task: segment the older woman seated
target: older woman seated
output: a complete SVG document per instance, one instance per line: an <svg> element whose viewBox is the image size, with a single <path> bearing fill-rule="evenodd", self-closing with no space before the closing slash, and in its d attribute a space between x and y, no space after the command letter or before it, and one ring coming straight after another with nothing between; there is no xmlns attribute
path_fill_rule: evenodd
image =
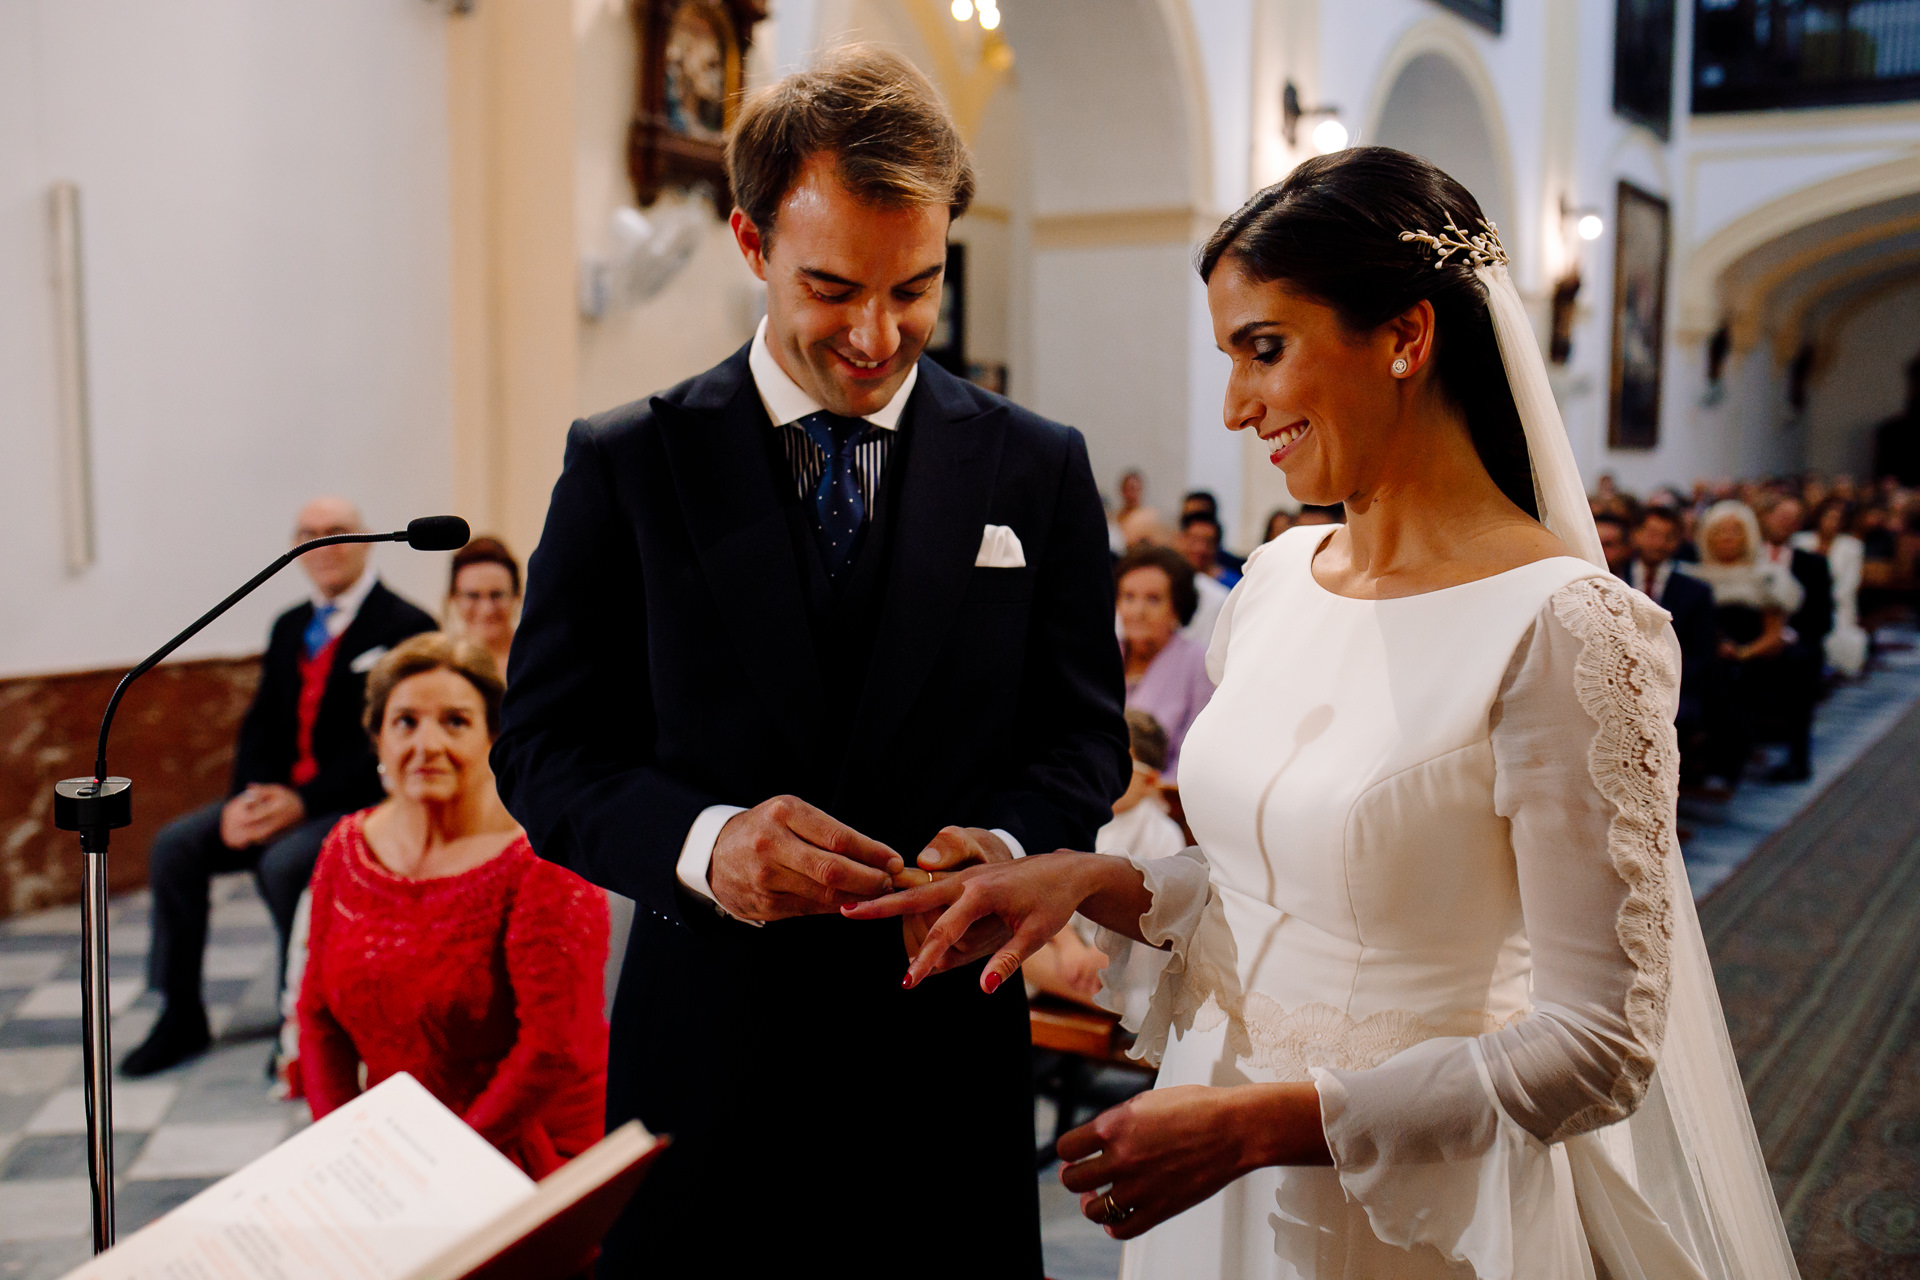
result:
<svg viewBox="0 0 1920 1280"><path fill-rule="evenodd" d="M1198 604L1193 570L1184 557L1169 548L1147 545L1132 549L1116 564L1116 610L1125 665L1126 708L1145 710L1165 729L1169 743L1163 778L1174 782L1181 746L1191 724L1210 698L1214 688L1205 670L1206 644L1191 639L1181 631L1192 620Z"/></svg>
<svg viewBox="0 0 1920 1280"><path fill-rule="evenodd" d="M341 820L322 849L313 879L309 955L299 1002L303 1084L317 1119L396 1072L407 1071L531 1176L541 1178L603 1135L607 1029L601 996L609 917L602 894L566 870L539 859L498 797L487 760L504 686L492 657L477 643L436 634L419 635L391 650L369 674L365 717L390 794L383 804Z"/></svg>
<svg viewBox="0 0 1920 1280"><path fill-rule="evenodd" d="M1745 503L1729 500L1714 504L1700 521L1701 562L1679 567L1712 587L1719 630L1719 661L1708 700L1705 787L1712 793L1727 793L1738 784L1754 745L1757 711L1780 699L1782 678L1779 667L1787 647L1787 620L1801 604L1803 590L1786 565L1771 561L1760 552L1763 544L1756 515Z"/></svg>

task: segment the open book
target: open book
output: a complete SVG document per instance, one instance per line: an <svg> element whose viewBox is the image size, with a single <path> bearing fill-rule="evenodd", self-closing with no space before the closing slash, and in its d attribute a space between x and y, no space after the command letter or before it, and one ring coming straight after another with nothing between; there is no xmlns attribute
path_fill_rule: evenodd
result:
<svg viewBox="0 0 1920 1280"><path fill-rule="evenodd" d="M268 1280L559 1280L584 1270L603 1236L630 1197L650 1162L666 1144L631 1121L537 1184L407 1074L395 1075L71 1273L67 1280Z"/></svg>

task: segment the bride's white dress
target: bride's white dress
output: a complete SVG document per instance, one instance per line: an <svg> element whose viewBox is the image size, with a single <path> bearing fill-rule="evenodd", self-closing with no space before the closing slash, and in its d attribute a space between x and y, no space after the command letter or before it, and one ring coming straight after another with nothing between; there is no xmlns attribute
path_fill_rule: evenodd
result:
<svg viewBox="0 0 1920 1280"><path fill-rule="evenodd" d="M1469 1276L1565 1280L1603 1275L1698 1276L1686 1223L1665 1223L1641 1195L1625 1118L1646 1095L1666 1027L1677 852L1673 826L1677 763L1672 724L1680 658L1663 610L1584 560L1558 557L1422 596L1366 602L1331 594L1309 572L1326 530L1301 527L1259 549L1223 614L1209 656L1218 691L1186 740L1181 793L1198 848L1141 865L1154 895L1145 935L1173 952L1138 1039L1162 1063L1158 1086L1313 1080L1337 1167L1262 1169L1128 1245L1121 1276L1335 1280ZM1119 973L1131 943L1102 933Z"/></svg>

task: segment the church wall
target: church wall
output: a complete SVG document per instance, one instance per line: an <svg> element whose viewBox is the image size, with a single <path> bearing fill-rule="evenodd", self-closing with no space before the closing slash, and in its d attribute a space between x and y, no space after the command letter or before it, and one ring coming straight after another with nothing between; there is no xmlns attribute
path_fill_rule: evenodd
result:
<svg viewBox="0 0 1920 1280"><path fill-rule="evenodd" d="M1188 301L1189 249L1184 240L1163 244L1050 248L1034 252L1031 290L1034 332L1043 335L1047 350L1018 398L1037 412L1081 429L1086 434L1095 480L1111 495L1123 470L1138 466L1148 477L1147 504L1169 517L1175 514L1187 474Z"/></svg>
<svg viewBox="0 0 1920 1280"><path fill-rule="evenodd" d="M1844 326L1839 327L1809 387L1806 435L1806 466L1812 470L1866 477L1872 474L1875 426L1905 409L1907 389L1906 365L1920 355L1920 283L1910 283L1904 288L1866 303Z"/></svg>
<svg viewBox="0 0 1920 1280"><path fill-rule="evenodd" d="M359 501L373 525L392 527L450 505L449 340L444 14L431 5L339 0L323 5L241 5L192 0L161 7L50 0L0 7L0 494L0 676L131 663L284 548L298 505L317 492L338 491ZM61 178L80 186L97 560L76 574L65 568L57 458L47 188ZM302 595L297 569L276 580L192 643L182 656L256 651L273 614ZM443 590L444 558L387 549L376 560L395 586L434 606Z"/></svg>

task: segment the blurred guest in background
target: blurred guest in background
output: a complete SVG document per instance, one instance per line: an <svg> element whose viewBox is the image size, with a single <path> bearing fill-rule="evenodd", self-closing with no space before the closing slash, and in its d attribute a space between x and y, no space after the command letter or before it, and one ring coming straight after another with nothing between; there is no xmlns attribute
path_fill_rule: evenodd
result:
<svg viewBox="0 0 1920 1280"><path fill-rule="evenodd" d="M1221 548L1222 531L1217 516L1208 512L1192 511L1182 517L1179 548L1197 575L1209 578L1230 589L1241 577L1240 569L1227 564Z"/></svg>
<svg viewBox="0 0 1920 1280"><path fill-rule="evenodd" d="M1789 542L1796 549L1825 557L1832 580L1832 628L1825 641L1826 662L1839 674L1850 679L1860 677L1869 655L1869 636L1859 622L1858 595L1864 571L1865 550L1862 541L1849 531L1856 517L1856 505L1843 497L1829 496L1816 510L1812 528L1792 534Z"/></svg>
<svg viewBox="0 0 1920 1280"><path fill-rule="evenodd" d="M1303 504L1293 521L1293 525L1329 525L1345 523L1344 505L1337 503L1328 505Z"/></svg>
<svg viewBox="0 0 1920 1280"><path fill-rule="evenodd" d="M472 639L487 649L501 672L506 672L510 646L517 623L521 596L521 567L502 541L489 535L474 538L453 556L451 564L446 632Z"/></svg>
<svg viewBox="0 0 1920 1280"><path fill-rule="evenodd" d="M1128 788L1113 804L1114 818L1097 832L1094 851L1156 859L1180 853L1188 844L1185 834L1169 814L1160 792L1161 771L1167 763L1168 739L1165 729L1148 713L1137 708L1125 712L1134 771ZM1030 993L1043 992L1095 1007L1108 957L1092 945L1094 925L1079 914L1022 967ZM1135 1026L1145 1009L1167 955L1149 948L1135 948L1128 973L1121 979L1109 974L1107 986L1124 989L1123 1003Z"/></svg>
<svg viewBox="0 0 1920 1280"><path fill-rule="evenodd" d="M1151 536L1151 532L1162 525L1158 513L1144 506L1145 476L1139 469L1129 469L1121 474L1118 484L1119 502L1111 514L1109 522L1109 545L1115 556L1121 555L1129 547Z"/></svg>
<svg viewBox="0 0 1920 1280"><path fill-rule="evenodd" d="M1787 569L1802 588L1801 605L1788 617L1787 646L1777 667L1777 693L1781 730L1788 748L1788 758L1772 775L1775 781L1798 782L1810 776L1812 718L1821 693L1827 639L1834 622L1833 577L1824 555L1792 547L1789 540L1803 528L1805 507L1792 495L1767 498L1760 512L1765 545L1762 553L1770 563Z"/></svg>
<svg viewBox="0 0 1920 1280"><path fill-rule="evenodd" d="M1294 513L1283 507L1277 507L1269 514L1263 530L1262 543L1269 542L1278 537L1294 524Z"/></svg>
<svg viewBox="0 0 1920 1280"><path fill-rule="evenodd" d="M1192 622L1197 604L1195 576L1186 559L1167 547L1148 546L1131 549L1116 566L1117 610L1125 668L1127 710L1143 709L1164 727L1169 740L1164 774L1169 781L1176 779L1180 748L1192 723L1214 690L1205 670L1205 647L1181 630Z"/></svg>
<svg viewBox="0 0 1920 1280"><path fill-rule="evenodd" d="M1610 511L1596 510L1594 514L1595 525L1608 569L1618 577L1626 578L1628 566L1634 556L1628 533L1628 523L1625 518Z"/></svg>
<svg viewBox="0 0 1920 1280"><path fill-rule="evenodd" d="M1779 684L1772 668L1787 650L1786 618L1801 605L1802 590L1787 568L1766 559L1756 515L1745 503L1725 499L1709 508L1701 520L1701 561L1684 569L1711 587L1715 602L1721 660L1709 696L1710 738L1702 765L1706 786L1730 791L1739 781L1754 742L1755 713Z"/></svg>
<svg viewBox="0 0 1920 1280"><path fill-rule="evenodd" d="M1700 763L1699 751L1707 735L1707 699L1718 651L1718 623L1712 590L1702 581L1676 569L1674 555L1681 538L1679 515L1668 507L1650 506L1642 510L1631 532L1628 563L1621 577L1672 614L1672 624L1682 652L1681 685L1676 725L1682 752L1682 776L1691 782ZM1600 523L1603 548L1608 548L1607 527Z"/></svg>
<svg viewBox="0 0 1920 1280"><path fill-rule="evenodd" d="M1196 571L1226 582L1230 586L1239 579L1244 567L1244 558L1232 554L1224 545L1224 523L1221 518L1217 497L1209 490L1198 489L1187 492L1183 499L1180 523L1183 533L1187 528L1188 517L1202 514L1211 520L1215 531L1213 556L1215 564L1204 567L1196 563Z"/></svg>
<svg viewBox="0 0 1920 1280"><path fill-rule="evenodd" d="M364 718L391 793L382 805L345 818L329 835L314 877L308 960L299 1002L302 1078L316 1120L397 1072L407 1071L529 1175L540 1179L603 1136L608 1032L601 991L609 922L603 894L565 869L539 859L497 795L487 755L497 731L504 684L490 653L475 641L434 634L409 639L380 661L368 681Z"/></svg>
<svg viewBox="0 0 1920 1280"><path fill-rule="evenodd" d="M148 1037L125 1057L121 1071L136 1078L167 1069L203 1051L212 1040L200 988L213 874L250 868L275 919L282 967L297 905L327 833L343 814L379 800L383 790L359 720L366 672L392 644L435 627L433 618L381 585L371 567L368 544L344 544L311 551L298 560L312 583L312 599L280 615L273 625L255 698L240 727L230 796L172 821L156 835L149 853L153 932L147 981L165 1002ZM340 497L322 497L307 503L298 516L293 543L365 530L358 509Z"/></svg>

